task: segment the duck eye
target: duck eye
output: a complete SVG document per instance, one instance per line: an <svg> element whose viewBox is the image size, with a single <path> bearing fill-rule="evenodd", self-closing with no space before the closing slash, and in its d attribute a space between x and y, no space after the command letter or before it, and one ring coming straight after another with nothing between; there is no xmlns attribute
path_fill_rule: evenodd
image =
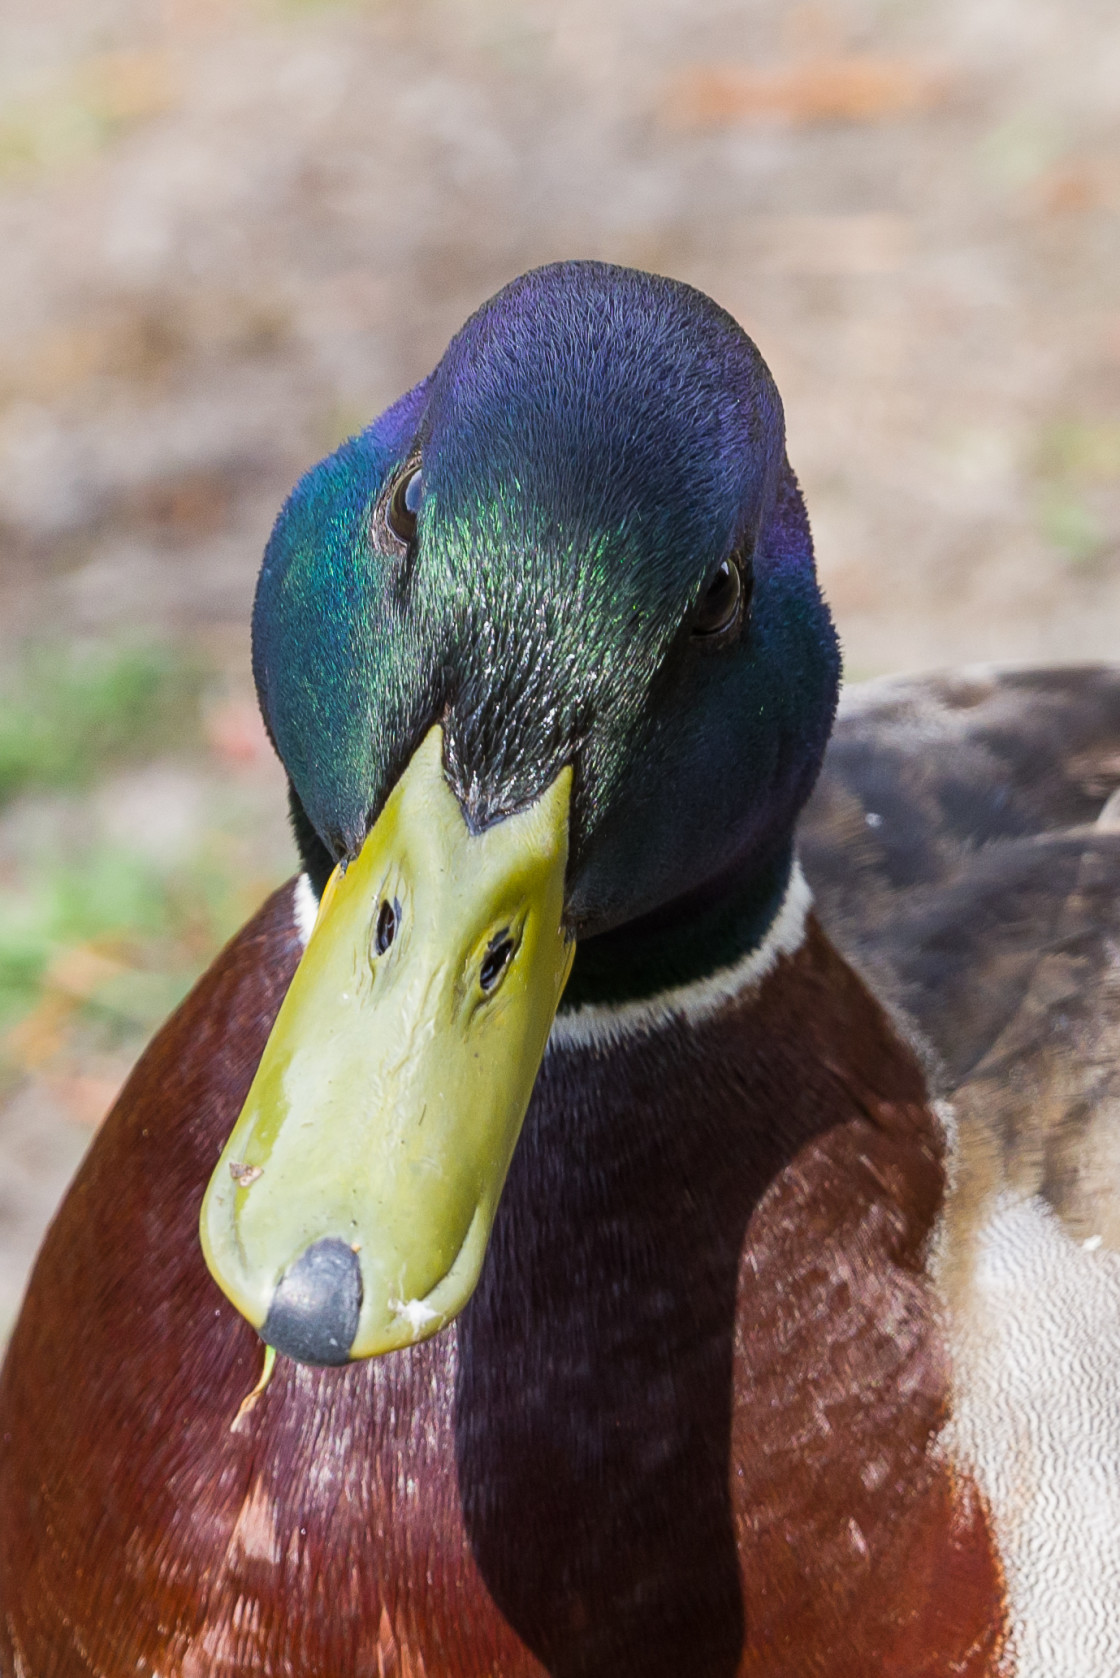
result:
<svg viewBox="0 0 1120 1678"><path fill-rule="evenodd" d="M417 466L403 472L397 480L390 495L385 514L387 524L392 534L405 543L411 542L415 536L423 489L422 472Z"/></svg>
<svg viewBox="0 0 1120 1678"><path fill-rule="evenodd" d="M692 634L695 639L706 639L724 634L738 621L745 591L740 566L736 558L730 557L723 560L711 579L693 620Z"/></svg>

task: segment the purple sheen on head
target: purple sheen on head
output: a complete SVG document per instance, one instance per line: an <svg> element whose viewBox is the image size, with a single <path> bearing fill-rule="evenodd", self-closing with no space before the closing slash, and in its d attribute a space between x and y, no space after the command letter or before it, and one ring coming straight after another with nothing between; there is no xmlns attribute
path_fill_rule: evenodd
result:
<svg viewBox="0 0 1120 1678"><path fill-rule="evenodd" d="M835 634L817 588L805 509L785 458L782 404L759 352L723 309L679 282L594 263L558 264L516 280L469 319L433 374L298 485L268 546L255 615L255 654L263 707L309 823L335 856L354 853L423 733L437 720L444 726L446 772L472 826L483 827L537 796L567 762L576 768L568 889L570 920L583 937L623 924L737 869L773 871L816 773L832 717L839 673ZM714 569L734 549L755 572L750 620L731 646L704 653L689 626ZM371 514L395 474L415 456L423 471L417 531L405 554Z"/></svg>

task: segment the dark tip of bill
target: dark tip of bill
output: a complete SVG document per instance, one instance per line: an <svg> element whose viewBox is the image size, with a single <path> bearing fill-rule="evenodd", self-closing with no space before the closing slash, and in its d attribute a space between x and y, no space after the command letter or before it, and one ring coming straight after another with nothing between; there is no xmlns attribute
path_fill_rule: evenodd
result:
<svg viewBox="0 0 1120 1678"><path fill-rule="evenodd" d="M346 1364L357 1329L363 1294L360 1263L350 1245L336 1238L325 1238L312 1245L289 1267L278 1284L265 1322L259 1331L262 1339L281 1353L297 1361L320 1367Z"/></svg>

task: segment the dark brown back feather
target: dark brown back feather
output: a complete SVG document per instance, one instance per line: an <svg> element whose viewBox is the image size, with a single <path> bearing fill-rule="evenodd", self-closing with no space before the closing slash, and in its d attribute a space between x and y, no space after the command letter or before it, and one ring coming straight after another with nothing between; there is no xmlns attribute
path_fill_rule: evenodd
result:
<svg viewBox="0 0 1120 1678"><path fill-rule="evenodd" d="M1043 1194L1080 1238L1095 1234L1120 1247L1120 856L1120 813L1110 803L1120 785L1120 667L997 673L989 670L871 683L848 696L801 834L802 857L823 920L842 948L913 1021L936 1058L942 1088L957 1106L961 1131L962 1209L1004 1186Z"/></svg>

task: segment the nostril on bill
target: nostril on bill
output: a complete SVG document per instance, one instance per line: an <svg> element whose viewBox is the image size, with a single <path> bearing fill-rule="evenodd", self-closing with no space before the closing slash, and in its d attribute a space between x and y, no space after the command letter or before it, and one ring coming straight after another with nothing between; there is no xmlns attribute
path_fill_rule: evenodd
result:
<svg viewBox="0 0 1120 1678"><path fill-rule="evenodd" d="M374 956L383 955L394 942L399 926L401 915L400 901L394 898L391 902L387 899L382 901L378 914L374 937Z"/></svg>
<svg viewBox="0 0 1120 1678"><path fill-rule="evenodd" d="M491 941L484 956L479 973L479 982L484 993L489 993L494 989L504 974L514 952L514 941L507 931L503 931L495 936Z"/></svg>
<svg viewBox="0 0 1120 1678"><path fill-rule="evenodd" d="M357 1328L363 1293L359 1258L343 1240L327 1237L313 1244L287 1269L276 1288L266 1320L259 1331L262 1339L281 1353L303 1363L318 1365L340 1365L346 1362Z"/></svg>

